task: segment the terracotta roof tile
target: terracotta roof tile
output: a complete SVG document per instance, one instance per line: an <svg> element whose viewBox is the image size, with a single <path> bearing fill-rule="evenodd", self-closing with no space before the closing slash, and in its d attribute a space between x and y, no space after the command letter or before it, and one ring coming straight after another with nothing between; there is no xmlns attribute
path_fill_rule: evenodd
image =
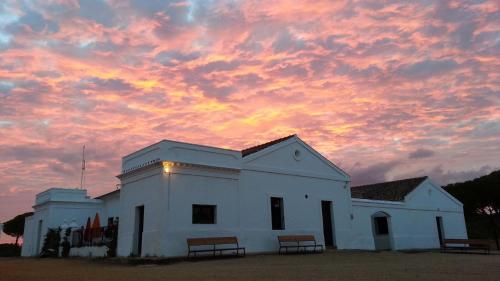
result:
<svg viewBox="0 0 500 281"><path fill-rule="evenodd" d="M269 147L287 140L297 135L294 135L296 134L292 135L291 135L278 139L265 143L255 146L245 149L241 151L243 157L244 157L262 150Z"/></svg>
<svg viewBox="0 0 500 281"><path fill-rule="evenodd" d="M419 177L388 182L378 183L366 185L361 186L351 187L351 192L352 198L367 199L374 200L397 201L404 201L404 197L412 191L422 183L428 177Z"/></svg>

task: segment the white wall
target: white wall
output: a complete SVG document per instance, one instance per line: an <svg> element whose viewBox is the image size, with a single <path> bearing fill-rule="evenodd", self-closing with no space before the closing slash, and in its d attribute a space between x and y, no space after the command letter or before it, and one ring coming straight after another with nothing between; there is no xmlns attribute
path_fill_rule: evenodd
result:
<svg viewBox="0 0 500 281"><path fill-rule="evenodd" d="M120 217L117 252L119 256L129 256L134 250L134 238L137 233L136 207L144 205L144 222L142 256L183 256L187 254L186 238L214 236L237 236L241 245L249 252L275 252L278 246L277 236L281 234L313 234L320 243L324 244L321 201L332 201L334 242L339 249L374 249L371 217L376 212L383 211L389 214L393 249L435 248L439 246L435 217L442 216L446 238L467 238L462 205L438 186L427 180L405 198L405 202L385 202L350 198L349 176L297 138L293 137L269 148L242 158L240 152L168 141L161 142L124 157L122 165L124 169L142 168L120 176L122 186L120 192L104 197L100 200L88 198L84 191L51 189L38 195L34 215L26 220L26 232L23 256L36 255L39 251L35 246L38 240L40 249L47 228L60 226L66 219L67 223L76 218L78 224L85 225L88 216L93 217L98 212L104 225L108 217ZM192 224L192 204L212 204L217 206L216 224L206 225ZM270 197L283 197L285 230L272 230ZM43 221L41 235L37 235L38 221ZM156 159L161 159L150 165L142 165Z"/></svg>
<svg viewBox="0 0 500 281"><path fill-rule="evenodd" d="M270 150L252 155L233 167L228 167L232 162L227 162L224 169L217 167L181 166L169 167L167 172L158 166L122 179L120 224L118 255L129 255L134 248L135 214L135 206L145 205L145 214L142 255L173 256L183 256L187 254L186 238L195 237L226 236L237 236L241 245L249 252L268 252L277 250L277 235L286 233L293 234L314 234L319 243L323 243L323 228L321 206L321 200L333 201L334 235L339 248L347 248L350 226L350 200L347 185L348 177L326 160L311 151L311 148L296 139L292 139ZM216 224L201 225L192 223L192 204L208 204L217 206ZM285 230L272 230L270 200L271 196L284 197ZM219 160L204 159L209 156L201 153L197 163L214 163ZM296 159L293 155L298 148L301 152L301 159ZM218 155L212 155L218 159Z"/></svg>
<svg viewBox="0 0 500 281"><path fill-rule="evenodd" d="M101 224L106 223L102 221L103 217L103 204L102 200L91 199L87 197L86 190L70 189L63 189L58 188L45 191L37 195L36 205L34 207L34 213L30 218L25 221L25 226L28 230L23 238L22 256L35 256L39 254L43 244L43 239L49 228L55 228L60 226L65 223L69 224L74 220L80 226L85 226L88 217L94 218L95 214L99 213L101 220ZM41 230L39 233L39 225L41 221Z"/></svg>
<svg viewBox="0 0 500 281"><path fill-rule="evenodd" d="M169 173L164 174L165 177L170 177L168 189L169 189L170 198L167 204L167 214L165 227L163 231L166 243L162 249L162 255L173 256L182 256L187 254L186 238L197 237L226 236L240 236L240 208L239 187L238 180L239 172L235 171L224 171L205 169L176 168ZM201 204L216 205L216 224L192 224L192 204Z"/></svg>
<svg viewBox="0 0 500 281"><path fill-rule="evenodd" d="M349 216L350 203L346 194L345 183L324 179L250 171L242 171L241 180L240 210L241 214L242 241L250 252L259 252L276 251L278 247L277 236L287 234L313 234L320 243L324 244L321 200L332 201L334 227L337 247L344 248L348 238L349 224L348 220ZM285 230L272 230L270 197L283 197Z"/></svg>
<svg viewBox="0 0 500 281"><path fill-rule="evenodd" d="M278 246L277 235L284 234L313 234L320 243L324 244L321 200L332 201L333 217L334 242L340 250L348 246L347 242L349 238L351 205L347 186L348 176L299 139L293 138L264 151L245 157L241 177L241 197L242 227L245 231L244 237L251 251L276 251ZM270 197L282 197L284 202L285 230L272 230L271 222ZM295 151L298 151L300 156L296 158Z"/></svg>
<svg viewBox="0 0 500 281"><path fill-rule="evenodd" d="M107 219L111 217L119 217L120 213L120 192L117 192L110 195L105 196L100 198L103 202L103 213L101 218L101 222L102 226L105 226L107 222Z"/></svg>
<svg viewBox="0 0 500 281"><path fill-rule="evenodd" d="M442 189L436 186L428 180L424 182L405 198L405 202L387 202L370 200L352 199L353 213L353 222L352 237L350 248L355 249L366 249L371 250L375 249L373 236L371 216L377 212L382 211L390 215L390 231L392 238L392 245L394 250L409 249L422 249L439 248L439 243L438 232L436 222L436 217L441 216L443 220L444 233L446 238L467 238L466 227L461 204L449 195L444 193Z"/></svg>
<svg viewBox="0 0 500 281"><path fill-rule="evenodd" d="M140 206L144 206L144 218L143 247L142 249L143 255L153 255L157 256L161 255L162 240L164 240L160 232L165 221L166 197L166 190L164 187L163 170L158 167L152 170L148 171L122 181L122 187L120 193L120 217L117 254L120 256L128 256L133 253L134 245L134 238L136 222L136 207Z"/></svg>
<svg viewBox="0 0 500 281"><path fill-rule="evenodd" d="M25 218L25 225L24 229L23 242L21 252L21 256L31 256L34 251L35 246L36 247L33 243L35 243L35 236L36 234L35 223L32 216Z"/></svg>

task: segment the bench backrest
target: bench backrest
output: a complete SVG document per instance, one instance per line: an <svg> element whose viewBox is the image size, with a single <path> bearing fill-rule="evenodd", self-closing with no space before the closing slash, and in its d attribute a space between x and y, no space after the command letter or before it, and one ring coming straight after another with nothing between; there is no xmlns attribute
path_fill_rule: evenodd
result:
<svg viewBox="0 0 500 281"><path fill-rule="evenodd" d="M238 244L238 242L237 237L208 237L204 238L188 238L187 241L188 246L194 246L211 245L232 244Z"/></svg>
<svg viewBox="0 0 500 281"><path fill-rule="evenodd" d="M312 235L284 235L282 236L278 236L278 240L281 242L299 242L312 241L316 241L314 236Z"/></svg>
<svg viewBox="0 0 500 281"><path fill-rule="evenodd" d="M479 239L444 239L444 244L459 244L478 245L490 245L490 241L489 240Z"/></svg>

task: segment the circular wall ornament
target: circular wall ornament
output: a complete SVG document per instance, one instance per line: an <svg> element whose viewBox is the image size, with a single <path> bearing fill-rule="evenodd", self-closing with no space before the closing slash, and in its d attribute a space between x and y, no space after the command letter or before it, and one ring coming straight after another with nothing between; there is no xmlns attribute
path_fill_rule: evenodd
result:
<svg viewBox="0 0 500 281"><path fill-rule="evenodd" d="M300 161L301 159L301 151L297 149L293 152L293 156L295 160Z"/></svg>

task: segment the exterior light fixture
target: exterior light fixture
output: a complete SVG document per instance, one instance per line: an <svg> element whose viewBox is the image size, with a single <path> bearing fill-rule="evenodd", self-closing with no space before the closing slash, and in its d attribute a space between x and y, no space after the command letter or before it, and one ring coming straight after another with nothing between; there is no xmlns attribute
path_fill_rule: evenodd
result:
<svg viewBox="0 0 500 281"><path fill-rule="evenodd" d="M174 165L174 163L170 162L163 162L163 169L165 173L169 173L171 171L171 167L175 166Z"/></svg>

